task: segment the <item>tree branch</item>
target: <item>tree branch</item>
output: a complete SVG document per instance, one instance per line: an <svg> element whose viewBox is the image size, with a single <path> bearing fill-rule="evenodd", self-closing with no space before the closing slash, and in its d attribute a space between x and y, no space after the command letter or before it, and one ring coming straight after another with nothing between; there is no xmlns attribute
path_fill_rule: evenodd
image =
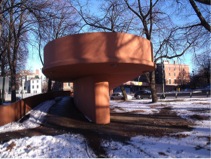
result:
<svg viewBox="0 0 211 159"><path fill-rule="evenodd" d="M204 28L210 32L211 32L211 27L207 21L205 19L198 8L194 1L195 0L189 0L189 1L191 5L198 17L201 22L201 24Z"/></svg>

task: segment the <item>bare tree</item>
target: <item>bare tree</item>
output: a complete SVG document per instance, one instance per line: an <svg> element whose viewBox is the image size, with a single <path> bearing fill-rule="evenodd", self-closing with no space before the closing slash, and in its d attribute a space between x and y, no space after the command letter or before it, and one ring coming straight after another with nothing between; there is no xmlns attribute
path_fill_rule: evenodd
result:
<svg viewBox="0 0 211 159"><path fill-rule="evenodd" d="M211 14L210 9L211 1L209 0L189 0L189 2L187 5L186 3L182 4L180 0L178 3L180 3L185 9L188 4L190 7L190 11L192 15L193 16L197 18L191 18L194 20L188 21L180 28L185 30L187 35L191 37L196 36L194 35L198 34L198 40L197 38L195 44L195 48L193 51L193 61L195 69L195 74L193 78L196 80L197 78L198 85L203 83L209 84L210 82L210 58L211 60L210 53L211 50L210 45L211 45L210 36L211 29L210 22L210 18ZM188 19L188 17L184 15L184 19ZM200 2L201 3L196 3L196 2ZM196 86L196 84L193 85Z"/></svg>
<svg viewBox="0 0 211 159"><path fill-rule="evenodd" d="M190 3L196 14L200 21L200 23L196 24L193 25L197 26L195 25L200 25L204 27L207 31L211 32L211 27L208 20L206 20L206 19L202 14L200 10L194 1L195 0L189 0ZM210 4L210 0L199 0L197 1L203 3L211 5ZM206 18L209 19L209 18L210 17Z"/></svg>
<svg viewBox="0 0 211 159"><path fill-rule="evenodd" d="M33 25L35 22L33 18L32 17L35 6L30 0L3 0L1 4L3 5L4 9L1 15L1 19L2 23L1 24L3 32L1 36L1 41L4 45L2 46L1 51L2 55L6 55L6 61L8 64L8 68L10 73L11 81L11 98L12 102L16 101L16 75L19 70L24 68L26 59L27 59L28 50L27 45L29 40L28 37ZM4 64L3 61L2 64Z"/></svg>
<svg viewBox="0 0 211 159"><path fill-rule="evenodd" d="M38 22L35 26L36 28L34 32L36 37L38 38L38 47L40 59L43 65L42 50L42 49L48 42L64 36L67 35L77 33L78 20L77 19L76 12L72 6L68 1L62 0L64 1L57 1L53 3L49 3L47 7L44 15L45 17L40 18L39 16L38 21Z"/></svg>
<svg viewBox="0 0 211 159"><path fill-rule="evenodd" d="M1 73L4 77L6 68L8 68L11 77L11 81L12 101L16 101L16 75L19 70L24 68L25 61L27 57L28 50L27 45L32 43L30 37L34 37L36 34L38 41L38 45L40 54L44 46L47 42L65 35L69 34L74 33L74 27L76 24L74 14L74 10L71 6L69 2L65 0L60 0L52 2L51 0L39 0L35 1L29 0L2 0L0 3L0 52L0 59Z"/></svg>
<svg viewBox="0 0 211 159"><path fill-rule="evenodd" d="M82 4L79 11L79 12L86 25L93 27L91 29L97 28L98 29L102 29L105 31L117 31L133 33L140 36L145 36L145 38L152 42L153 46L154 54L154 63L158 62L163 58L169 58L167 59L177 58L181 56L188 51L191 47L195 45L195 42L199 35L198 33L194 35L193 32L187 32L187 30L182 29L177 25L174 22L168 11L166 2L162 0L157 0L153 1L151 0L147 1L135 0L134 1L124 0L120 1L110 0L103 3L104 10L100 9L100 16L95 15L91 15L86 12L85 14ZM155 79L155 71L146 74L149 82L152 94L152 102L157 102L156 86ZM126 29L119 30L118 28L119 24L124 25ZM120 21L113 21L115 12L115 19L118 19ZM106 18L110 20L105 22ZM122 8L122 10L118 10L118 8Z"/></svg>
<svg viewBox="0 0 211 159"><path fill-rule="evenodd" d="M101 15L100 15L93 13L89 13L89 11L85 13L84 11L84 7L85 6L81 5L78 1L77 6L79 6L79 8L77 10L85 24L86 25L90 27L89 29L92 30L100 30L112 32L128 32L132 29L130 27L132 26L131 23L134 23L134 19L133 15L128 15L128 11L126 10L126 6L121 2L123 1L113 0L108 0L103 2L104 6L103 4L99 9L99 12L103 14ZM87 6L88 4L84 5Z"/></svg>
<svg viewBox="0 0 211 159"><path fill-rule="evenodd" d="M10 12L4 12L3 17L3 23L4 35L8 38L3 39L6 41L5 48L11 78L11 93L12 97L11 99L13 102L16 101L16 76L18 63L19 59L20 61L24 59L27 55L27 51L24 51L26 46L25 44L24 46L24 40L26 36L27 28L25 24L26 16L25 18L24 12L25 12L24 8L16 8L13 6L17 3L16 2L15 0L9 0L11 1L7 1L6 5L7 7L12 9L7 10Z"/></svg>
<svg viewBox="0 0 211 159"><path fill-rule="evenodd" d="M194 0L196 1L204 4L211 5L211 1L209 0Z"/></svg>
<svg viewBox="0 0 211 159"><path fill-rule="evenodd" d="M200 38L201 32L195 32L182 28L176 24L174 19L172 17L165 9L161 7L166 5L166 1L158 0L154 1L150 0L147 4L140 0L130 4L128 0L124 0L128 7L131 11L133 13L138 17L140 21L143 26L144 33L146 38L152 42L154 50L154 62L157 63L160 59L164 58L169 59L178 58L198 45L196 44ZM153 71L148 74L150 85L152 92L152 102L156 102L157 98L155 86L155 72ZM155 33L158 32L158 34Z"/></svg>
<svg viewBox="0 0 211 159"><path fill-rule="evenodd" d="M46 7L47 11L46 10L44 20L40 20L40 17L39 19L37 25L36 23L36 28L34 33L38 40L38 50L41 63L44 64L43 57L43 51L42 51L44 47L48 42L64 36L66 35L73 34L79 32L75 29L78 27L78 20L75 9L72 7L71 3L65 0L61 0L63 1L55 1L53 4L52 2L48 4L48 7ZM51 79L49 79L48 82L48 92L50 92L52 83ZM55 83L58 84L57 82Z"/></svg>
<svg viewBox="0 0 211 159"><path fill-rule="evenodd" d="M133 24L136 22L135 21L134 15L128 14L129 13L126 7L122 1L116 0L105 0L107 1L103 1L103 5L99 8L100 14L101 12L100 16L97 14L88 12L84 13L84 6L78 1L76 5L80 7L77 10L82 19L85 23L83 26L87 26L91 27L88 29L93 30L101 31L101 30L109 32L129 32L133 30L134 32L134 28L131 28L137 25ZM123 85L120 85L120 88L123 94L125 102L126 101L128 100L126 92ZM86 7L89 4L85 4Z"/></svg>
<svg viewBox="0 0 211 159"><path fill-rule="evenodd" d="M197 55L195 55L193 60L195 64L195 66L197 70L195 73L195 75L197 75L199 77L197 82L198 82L202 85L200 86L210 85L211 80L210 77L210 73L211 67L210 69L211 61L211 57L210 52L206 52L206 51L201 54Z"/></svg>

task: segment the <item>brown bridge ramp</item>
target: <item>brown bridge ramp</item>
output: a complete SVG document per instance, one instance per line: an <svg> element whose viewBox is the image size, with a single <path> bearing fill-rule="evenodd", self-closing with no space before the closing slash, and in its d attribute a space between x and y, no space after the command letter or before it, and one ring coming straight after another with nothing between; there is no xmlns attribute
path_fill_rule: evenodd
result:
<svg viewBox="0 0 211 159"><path fill-rule="evenodd" d="M96 33L91 33L72 35L61 38L48 43L44 50L44 62L43 73L49 78L53 80L65 82L74 82L74 101L77 108L89 119L98 124L106 124L110 123L109 93L110 90L119 85L138 76L144 72L151 71L154 69L152 49L151 42L138 36L124 33L111 33L100 32Z"/></svg>

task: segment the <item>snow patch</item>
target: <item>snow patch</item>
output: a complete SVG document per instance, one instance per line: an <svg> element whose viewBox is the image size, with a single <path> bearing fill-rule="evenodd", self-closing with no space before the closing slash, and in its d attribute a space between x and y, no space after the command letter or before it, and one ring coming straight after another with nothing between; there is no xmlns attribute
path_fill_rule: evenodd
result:
<svg viewBox="0 0 211 159"><path fill-rule="evenodd" d="M69 134L62 134L64 135L50 136L46 136L42 135L42 136L27 137L19 139L15 139L11 140L7 143L0 145L0 158L11 158L15 157L22 158L22 157L27 158L41 157L42 158L73 158L71 157L78 158L84 157L87 158L92 157L96 157L93 153L87 146L86 141L81 135ZM9 145L13 145L12 147Z"/></svg>

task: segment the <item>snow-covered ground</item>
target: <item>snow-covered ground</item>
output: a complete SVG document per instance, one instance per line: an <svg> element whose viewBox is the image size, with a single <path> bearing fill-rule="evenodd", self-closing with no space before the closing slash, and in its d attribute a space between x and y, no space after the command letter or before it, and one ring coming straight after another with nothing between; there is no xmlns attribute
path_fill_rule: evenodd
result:
<svg viewBox="0 0 211 159"><path fill-rule="evenodd" d="M160 111L161 108L166 107L170 107L180 116L189 120L193 120L190 116L196 115L205 117L204 119L195 121L195 125L193 131L178 133L176 134L183 134L182 138L175 137L175 133L168 136L159 137L139 136L132 137L130 140L125 143L108 140L102 140L101 145L105 150L108 157L121 157L128 158L133 157L140 158L169 157L196 158L194 157L210 158L211 154L210 120L211 114L210 110L211 104L211 98L190 98L188 99L177 99L172 100L168 99L160 100L158 103L150 104L150 100L134 100L126 102L118 101L111 101L110 103L112 111L119 112L130 112L144 114L152 114ZM27 137L19 139L13 139L7 142L0 144L0 158L7 157L5 158L16 157L55 157L57 158L62 157L67 158L72 157L76 158L81 157L96 157L92 149L88 147L86 139L80 134L62 134L64 135L50 136L41 136ZM14 131L16 129L31 128L30 120L38 125L42 122L45 114L49 108L53 105L54 101L48 101L43 103L30 112L30 118L19 125L19 123L13 123L0 127L0 132Z"/></svg>

